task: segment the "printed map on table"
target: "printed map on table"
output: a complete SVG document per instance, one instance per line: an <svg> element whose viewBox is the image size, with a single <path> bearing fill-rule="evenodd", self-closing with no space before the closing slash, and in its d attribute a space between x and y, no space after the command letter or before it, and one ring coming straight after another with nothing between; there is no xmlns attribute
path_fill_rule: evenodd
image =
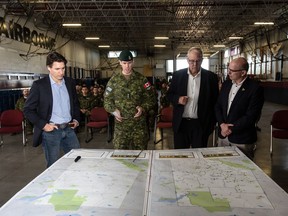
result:
<svg viewBox="0 0 288 216"><path fill-rule="evenodd" d="M219 158L207 159L195 158L190 160L186 159L184 166L182 161L173 159L169 160L158 160L157 165L153 164L155 169L153 172L155 174L153 188L160 187L155 194L162 194L155 198L155 205L164 206L168 203L175 203L180 207L189 207L196 206L204 208L208 212L230 212L234 207L245 208L258 208L273 209L273 207L262 189L253 173L255 166L250 160L239 157L230 158ZM175 198L175 194L168 192L173 190L177 193Z"/></svg>
<svg viewBox="0 0 288 216"><path fill-rule="evenodd" d="M33 201L35 205L53 205L55 211L60 211L64 210L74 211L80 208L85 207L120 208L129 191L131 194L131 188L139 174L143 172L146 177L147 162L141 161L136 161L139 163L133 163L132 161L119 159L113 160L93 160L84 158L78 162L73 164L59 176L56 180L51 182L46 191L45 191L37 197L33 197ZM42 182L46 180L43 178Z"/></svg>

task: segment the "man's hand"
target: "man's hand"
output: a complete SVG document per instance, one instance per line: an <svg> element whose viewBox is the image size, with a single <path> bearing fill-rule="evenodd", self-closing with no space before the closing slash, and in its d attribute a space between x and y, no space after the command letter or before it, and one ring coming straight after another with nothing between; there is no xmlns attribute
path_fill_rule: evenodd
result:
<svg viewBox="0 0 288 216"><path fill-rule="evenodd" d="M79 127L79 125L78 121L74 120L74 121L69 123L69 127L73 129L75 129L78 125Z"/></svg>
<svg viewBox="0 0 288 216"><path fill-rule="evenodd" d="M139 106L136 107L137 111L137 112L134 116L134 118L137 118L141 116L143 112L143 108Z"/></svg>
<svg viewBox="0 0 288 216"><path fill-rule="evenodd" d="M86 110L87 109L80 109L81 113L85 114Z"/></svg>
<svg viewBox="0 0 288 216"><path fill-rule="evenodd" d="M224 138L225 137L229 136L232 132L233 131L229 128L234 126L235 125L231 124L222 123L220 126L221 130L221 134Z"/></svg>
<svg viewBox="0 0 288 216"><path fill-rule="evenodd" d="M112 113L117 121L122 122L123 121L123 117L121 115L120 111L117 109Z"/></svg>
<svg viewBox="0 0 288 216"><path fill-rule="evenodd" d="M186 105L187 102L189 97L187 96L180 96L178 100L178 104L185 105Z"/></svg>
<svg viewBox="0 0 288 216"><path fill-rule="evenodd" d="M50 132L54 130L54 129L58 129L58 127L54 124L50 123L48 124L47 122L43 129L45 132Z"/></svg>

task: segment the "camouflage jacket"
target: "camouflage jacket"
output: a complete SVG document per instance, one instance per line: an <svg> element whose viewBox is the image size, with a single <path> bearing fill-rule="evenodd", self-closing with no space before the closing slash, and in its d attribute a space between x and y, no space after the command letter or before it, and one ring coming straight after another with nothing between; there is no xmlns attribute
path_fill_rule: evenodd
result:
<svg viewBox="0 0 288 216"><path fill-rule="evenodd" d="M93 98L91 95L86 96L80 95L78 98L80 105L80 109L86 109L90 110L92 108L91 105Z"/></svg>
<svg viewBox="0 0 288 216"><path fill-rule="evenodd" d="M92 108L97 107L103 107L104 100L103 95L104 94L99 94L95 96L94 94L93 97L91 105Z"/></svg>
<svg viewBox="0 0 288 216"><path fill-rule="evenodd" d="M113 76L108 82L105 90L104 97L104 108L110 113L114 112L116 109L120 110L121 116L125 118L133 118L137 111L135 107L139 106L143 108L145 113L148 113L150 109L152 109L154 105L155 97L150 84L145 76L139 73L140 72L133 71L130 77L130 79L126 79L122 73L118 73Z"/></svg>
<svg viewBox="0 0 288 216"><path fill-rule="evenodd" d="M169 90L165 89L161 89L160 103L161 107L168 107L170 104L170 102L167 97L167 91Z"/></svg>
<svg viewBox="0 0 288 216"><path fill-rule="evenodd" d="M23 111L24 106L26 99L24 97L20 97L17 101L15 105L15 109L18 110Z"/></svg>

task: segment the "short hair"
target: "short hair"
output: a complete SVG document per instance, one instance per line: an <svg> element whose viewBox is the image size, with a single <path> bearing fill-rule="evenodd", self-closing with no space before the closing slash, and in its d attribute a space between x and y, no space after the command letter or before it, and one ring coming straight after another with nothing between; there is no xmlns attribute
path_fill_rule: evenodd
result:
<svg viewBox="0 0 288 216"><path fill-rule="evenodd" d="M242 65L242 69L247 71L248 73L249 68L249 64L246 58L242 57L238 57L240 58L237 58L238 62Z"/></svg>
<svg viewBox="0 0 288 216"><path fill-rule="evenodd" d="M203 58L203 53L201 49L202 48L196 47L192 47L188 50L187 55L187 56L192 52L198 52L201 58Z"/></svg>
<svg viewBox="0 0 288 216"><path fill-rule="evenodd" d="M249 67L249 62L248 64L247 59L245 63L243 66L244 70L246 70L248 73Z"/></svg>
<svg viewBox="0 0 288 216"><path fill-rule="evenodd" d="M52 52L48 54L46 61L46 66L52 67L53 63L56 62L64 62L65 66L67 63L67 59L66 61L65 57L60 54L56 52Z"/></svg>

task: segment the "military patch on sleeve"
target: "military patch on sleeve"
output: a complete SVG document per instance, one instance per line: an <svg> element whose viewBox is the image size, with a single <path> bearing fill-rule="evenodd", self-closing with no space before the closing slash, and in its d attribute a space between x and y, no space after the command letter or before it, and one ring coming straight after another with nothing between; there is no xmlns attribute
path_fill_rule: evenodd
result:
<svg viewBox="0 0 288 216"><path fill-rule="evenodd" d="M112 88L108 86L106 89L105 94L107 95L112 92Z"/></svg>
<svg viewBox="0 0 288 216"><path fill-rule="evenodd" d="M151 86L150 82L149 81L145 83L144 86L145 89L149 90Z"/></svg>

